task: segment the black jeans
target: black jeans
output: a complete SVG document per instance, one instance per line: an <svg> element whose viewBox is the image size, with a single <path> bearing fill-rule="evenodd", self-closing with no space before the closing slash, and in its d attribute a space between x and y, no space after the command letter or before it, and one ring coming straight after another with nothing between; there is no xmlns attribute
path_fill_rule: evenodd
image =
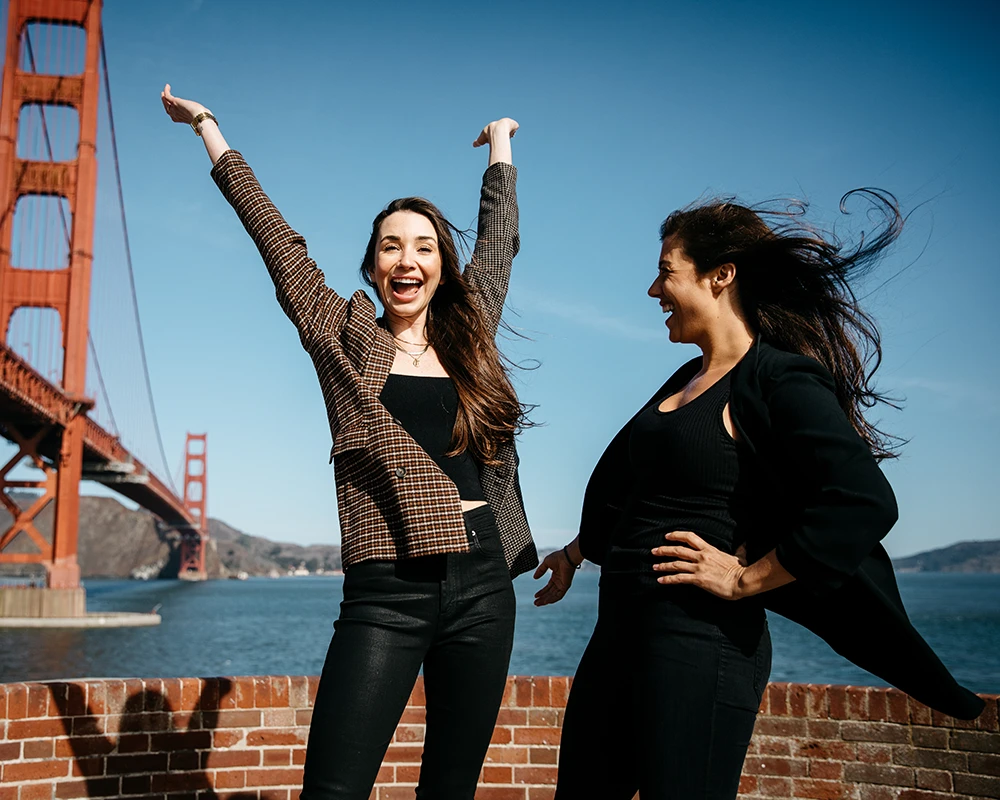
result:
<svg viewBox="0 0 1000 800"><path fill-rule="evenodd" d="M423 663L426 704L426 728L417 798L471 800L493 731L506 680L514 629L515 597L492 512L487 505L465 514L472 551L395 561L366 561L350 567L346 572L343 603L321 677L310 727L301 800L367 800L388 745Z"/></svg>
<svg viewBox="0 0 1000 800"><path fill-rule="evenodd" d="M727 603L692 587L654 587L642 590L607 590L602 578L598 623L576 673L565 715L555 800L631 800L637 790L643 800L732 800L737 794L740 774L770 670L771 650L764 609L752 600ZM675 589L682 590L679 603L667 599Z"/></svg>

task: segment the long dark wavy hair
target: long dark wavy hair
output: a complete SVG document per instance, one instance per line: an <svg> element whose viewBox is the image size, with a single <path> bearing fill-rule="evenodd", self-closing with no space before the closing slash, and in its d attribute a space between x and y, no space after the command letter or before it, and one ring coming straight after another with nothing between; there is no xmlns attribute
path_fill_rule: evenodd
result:
<svg viewBox="0 0 1000 800"><path fill-rule="evenodd" d="M380 227L385 218L398 211L411 211L426 217L434 227L442 262L442 277L428 307L426 336L455 385L458 396L459 406L448 455L456 455L468 450L475 459L485 465L498 465L498 448L531 424L527 418L528 408L519 402L506 366L474 295L477 290L464 278L456 237L465 244L467 234L451 224L434 204L424 198L409 197L393 200L373 219L371 235L360 269L361 278L383 299L374 279L375 263Z"/></svg>
<svg viewBox="0 0 1000 800"><path fill-rule="evenodd" d="M861 308L850 281L867 272L899 235L904 221L894 195L878 189L864 188L847 193L840 201L840 212L846 213L850 199L862 200L868 204L868 219L876 222L874 233L847 247L834 232L816 229L803 220L807 205L799 202L780 210L746 207L726 198L710 200L672 213L660 227L661 242L668 239L678 243L701 275L727 262L736 265L736 290L745 318L754 333L776 348L813 357L831 371L839 404L877 459L894 457L901 440L884 432L866 418L865 411L882 402L896 408L896 403L874 387L873 377L882 359L880 335L875 320Z"/></svg>

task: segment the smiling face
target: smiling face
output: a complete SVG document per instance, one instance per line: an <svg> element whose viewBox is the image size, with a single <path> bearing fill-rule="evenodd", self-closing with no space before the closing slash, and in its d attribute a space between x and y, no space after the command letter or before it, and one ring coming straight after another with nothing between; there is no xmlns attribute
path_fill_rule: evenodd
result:
<svg viewBox="0 0 1000 800"><path fill-rule="evenodd" d="M376 239L373 280L388 316L410 323L424 316L442 277L442 260L437 233L431 221L421 214L407 210L400 210L388 215L380 224Z"/></svg>
<svg viewBox="0 0 1000 800"><path fill-rule="evenodd" d="M661 308L668 316L665 322L672 342L700 344L704 340L719 312L716 293L713 289L713 273L699 274L695 264L685 253L679 242L668 238L663 243L660 255L658 274L648 291L648 295L658 300Z"/></svg>

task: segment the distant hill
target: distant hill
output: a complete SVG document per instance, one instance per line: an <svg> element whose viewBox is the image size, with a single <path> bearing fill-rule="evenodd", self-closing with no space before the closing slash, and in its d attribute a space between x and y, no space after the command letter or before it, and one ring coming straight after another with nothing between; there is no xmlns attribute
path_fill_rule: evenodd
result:
<svg viewBox="0 0 1000 800"><path fill-rule="evenodd" d="M972 573L1000 573L1000 540L961 542L945 547L894 560L893 565L898 572L949 572Z"/></svg>
<svg viewBox="0 0 1000 800"><path fill-rule="evenodd" d="M127 578L135 574L147 577L176 577L179 566L179 535L166 528L152 515L145 511L128 509L113 498L81 496L78 556L82 576ZM341 568L340 549L337 545L301 545L276 542L244 533L219 520L209 518L210 537L205 566L210 578L226 577L243 571L251 575L266 575L274 571L282 574L301 565L313 573L319 568L329 571ZM39 565L0 565L0 575L40 575L44 572ZM26 533L20 533L4 552L37 552L37 548ZM51 541L52 503L36 519L36 528L46 540ZM11 492L10 498L24 508L33 499L30 494ZM0 505L0 531L10 524L11 517L7 509Z"/></svg>

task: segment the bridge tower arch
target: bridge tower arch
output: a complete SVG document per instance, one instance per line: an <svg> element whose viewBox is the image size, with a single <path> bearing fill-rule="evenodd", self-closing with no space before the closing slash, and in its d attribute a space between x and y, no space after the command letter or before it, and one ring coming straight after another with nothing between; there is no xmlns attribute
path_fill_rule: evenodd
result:
<svg viewBox="0 0 1000 800"><path fill-rule="evenodd" d="M0 490L11 486L41 490L43 495L24 511L0 491L0 499L15 518L11 528L0 536L0 550L22 531L32 537L41 550L41 556L22 559L45 563L49 589L77 589L80 572L77 560L79 489L83 466L85 414L94 404L86 395L88 325L97 177L96 147L98 114L101 0L9 0L6 48L0 112L0 339L6 345L10 320L17 308L53 308L61 319L64 353L61 385L63 393L73 400L74 413L54 430L13 431L20 452L0 473ZM30 264L11 264L14 211L20 199L33 196L65 198L71 219L68 264L54 270L33 269ZM24 107L31 106L67 106L76 110L80 128L76 158L64 161L29 160L17 157L18 128ZM83 73L66 75L25 70L24 32L33 23L76 26L86 34ZM44 481L8 481L7 470L26 456L44 473ZM50 501L55 510L51 545L39 537L32 521ZM57 459L50 466L38 454L39 439L51 435L60 436Z"/></svg>

